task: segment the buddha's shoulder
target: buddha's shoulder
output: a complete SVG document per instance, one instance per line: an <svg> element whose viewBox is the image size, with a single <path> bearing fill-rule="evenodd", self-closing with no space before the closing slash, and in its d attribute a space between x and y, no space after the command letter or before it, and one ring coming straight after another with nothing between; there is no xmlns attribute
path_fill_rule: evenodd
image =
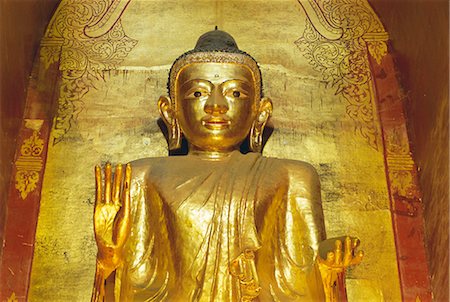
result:
<svg viewBox="0 0 450 302"><path fill-rule="evenodd" d="M149 157L147 158L143 158L132 161L129 163L131 166L133 175L135 176L144 175L149 173L153 170L164 164L168 159L168 157Z"/></svg>
<svg viewBox="0 0 450 302"><path fill-rule="evenodd" d="M314 182L319 182L319 177L317 171L314 166L307 162L303 161L287 159L274 158L266 157L267 160L273 162L277 166L279 170L283 170L289 177L298 180Z"/></svg>
<svg viewBox="0 0 450 302"><path fill-rule="evenodd" d="M164 172L172 170L176 170L176 167L182 163L186 162L185 156L167 156L165 157L155 157L143 158L132 161L130 163L132 170L133 176L144 175L157 174L160 172L164 171Z"/></svg>

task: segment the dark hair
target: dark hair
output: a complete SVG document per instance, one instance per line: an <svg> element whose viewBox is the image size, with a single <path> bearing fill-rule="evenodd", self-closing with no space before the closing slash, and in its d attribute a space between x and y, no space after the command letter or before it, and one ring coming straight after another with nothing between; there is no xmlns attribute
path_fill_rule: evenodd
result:
<svg viewBox="0 0 450 302"><path fill-rule="evenodd" d="M226 53L233 54L237 54L245 56L252 60L255 64L259 78L262 79L261 75L261 71L257 62L252 56L238 48L237 44L234 39L231 35L224 31L218 30L217 25L215 30L207 32L200 36L194 48L184 53L177 58L172 65L170 70L167 85L168 93L171 94L171 82L173 79L172 73L177 63L182 61L189 56L194 54L205 53L213 53L222 54ZM262 98L263 94L262 80L260 80L260 95Z"/></svg>

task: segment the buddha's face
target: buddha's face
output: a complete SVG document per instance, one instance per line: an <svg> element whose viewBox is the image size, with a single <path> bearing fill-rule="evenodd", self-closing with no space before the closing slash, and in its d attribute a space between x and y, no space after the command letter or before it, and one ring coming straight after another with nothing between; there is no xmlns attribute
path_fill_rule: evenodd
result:
<svg viewBox="0 0 450 302"><path fill-rule="evenodd" d="M224 151L232 149L239 145L247 136L258 113L259 103L257 89L253 75L250 69L244 65L228 63L195 63L185 67L180 71L176 81L175 102L174 114L184 135L191 145L200 150L213 151Z"/></svg>

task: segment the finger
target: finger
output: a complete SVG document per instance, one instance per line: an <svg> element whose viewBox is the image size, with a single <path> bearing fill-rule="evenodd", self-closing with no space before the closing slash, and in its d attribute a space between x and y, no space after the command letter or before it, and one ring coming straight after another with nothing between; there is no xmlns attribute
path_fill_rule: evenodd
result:
<svg viewBox="0 0 450 302"><path fill-rule="evenodd" d="M356 265L362 262L363 256L364 258L364 253L363 251L359 251L353 259L352 258L351 265Z"/></svg>
<svg viewBox="0 0 450 302"><path fill-rule="evenodd" d="M364 256L364 251L360 251L357 253L357 257L362 260Z"/></svg>
<svg viewBox="0 0 450 302"><path fill-rule="evenodd" d="M352 242L351 238L347 236L345 239L344 243L344 247L345 251L351 251L352 249Z"/></svg>
<svg viewBox="0 0 450 302"><path fill-rule="evenodd" d="M122 166L123 165L119 164L116 166L116 170L114 176L114 184L112 190L112 199L113 203L117 206L120 206L120 196L122 180Z"/></svg>
<svg viewBox="0 0 450 302"><path fill-rule="evenodd" d="M131 177L132 172L131 168L131 165L128 163L126 166L125 177L124 181L123 198L123 202L122 204L125 208L126 206L126 211L129 211L130 203L130 197Z"/></svg>
<svg viewBox="0 0 450 302"><path fill-rule="evenodd" d="M340 240L336 240L335 243L335 264L337 265L341 264L342 260L342 242Z"/></svg>
<svg viewBox="0 0 450 302"><path fill-rule="evenodd" d="M327 253L326 262L330 265L332 265L334 263L335 257L335 253L331 252L329 252Z"/></svg>
<svg viewBox="0 0 450 302"><path fill-rule="evenodd" d="M107 204L111 202L111 164L109 163L107 163L105 169L105 203L107 203Z"/></svg>
<svg viewBox="0 0 450 302"><path fill-rule="evenodd" d="M127 163L125 171L125 177L123 186L122 197L122 206L119 212L117 219L115 228L115 232L113 232L113 240L116 246L119 247L123 245L128 237L130 227L129 223L130 219L130 194L131 172L131 165Z"/></svg>
<svg viewBox="0 0 450 302"><path fill-rule="evenodd" d="M96 206L101 203L102 203L102 190L101 173L101 169L99 165L96 165L95 168L95 179L96 189L95 206Z"/></svg>
<svg viewBox="0 0 450 302"><path fill-rule="evenodd" d="M360 244L360 240L357 238L355 238L352 243L352 246L353 250L357 248Z"/></svg>
<svg viewBox="0 0 450 302"><path fill-rule="evenodd" d="M353 253L352 245L352 241L350 237L346 237L344 243L345 246L344 251L344 255L343 264L344 266L348 266L350 263L352 259Z"/></svg>

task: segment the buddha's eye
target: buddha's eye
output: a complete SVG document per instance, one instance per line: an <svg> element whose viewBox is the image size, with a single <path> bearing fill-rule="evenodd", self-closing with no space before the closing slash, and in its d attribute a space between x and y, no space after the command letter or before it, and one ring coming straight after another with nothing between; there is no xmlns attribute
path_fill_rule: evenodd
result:
<svg viewBox="0 0 450 302"><path fill-rule="evenodd" d="M226 96L233 99L242 99L242 100L247 98L248 97L248 93L245 90L241 89L232 88L228 90L225 93Z"/></svg>
<svg viewBox="0 0 450 302"><path fill-rule="evenodd" d="M197 99L202 98L210 94L209 93L207 90L197 87L189 91L185 94L185 98L188 99Z"/></svg>

